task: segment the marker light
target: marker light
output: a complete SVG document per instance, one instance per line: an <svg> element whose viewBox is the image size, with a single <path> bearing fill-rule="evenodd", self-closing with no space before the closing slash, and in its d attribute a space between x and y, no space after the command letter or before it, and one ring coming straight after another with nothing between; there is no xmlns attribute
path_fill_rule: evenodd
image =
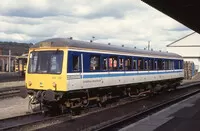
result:
<svg viewBox="0 0 200 131"><path fill-rule="evenodd" d="M53 81L52 85L55 89L56 88L57 84L54 82Z"/></svg>
<svg viewBox="0 0 200 131"><path fill-rule="evenodd" d="M29 80L28 85L31 86L32 84L31 80L30 82Z"/></svg>

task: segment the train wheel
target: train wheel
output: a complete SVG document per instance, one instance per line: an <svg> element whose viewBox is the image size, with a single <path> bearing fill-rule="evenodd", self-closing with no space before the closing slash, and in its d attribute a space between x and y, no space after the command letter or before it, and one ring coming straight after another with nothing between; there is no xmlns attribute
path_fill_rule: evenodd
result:
<svg viewBox="0 0 200 131"><path fill-rule="evenodd" d="M138 89L140 88L134 87L132 88L128 88L126 89L128 96L132 98L136 98L139 97L140 90Z"/></svg>
<svg viewBox="0 0 200 131"><path fill-rule="evenodd" d="M107 95L102 95L104 96L100 96L99 99L98 106L101 107L105 107L106 105L106 103L108 99Z"/></svg>
<svg viewBox="0 0 200 131"><path fill-rule="evenodd" d="M87 107L89 105L89 101L88 98L82 98L81 102L82 100L82 107Z"/></svg>
<svg viewBox="0 0 200 131"><path fill-rule="evenodd" d="M172 89L175 90L177 90L177 87L180 86L180 83L176 83L173 87Z"/></svg>
<svg viewBox="0 0 200 131"><path fill-rule="evenodd" d="M36 103L36 100L34 96L29 96L28 108L28 112L34 112L34 109L38 106L34 103Z"/></svg>
<svg viewBox="0 0 200 131"><path fill-rule="evenodd" d="M59 104L59 109L61 114L62 114L66 113L67 109L66 108L63 104Z"/></svg>

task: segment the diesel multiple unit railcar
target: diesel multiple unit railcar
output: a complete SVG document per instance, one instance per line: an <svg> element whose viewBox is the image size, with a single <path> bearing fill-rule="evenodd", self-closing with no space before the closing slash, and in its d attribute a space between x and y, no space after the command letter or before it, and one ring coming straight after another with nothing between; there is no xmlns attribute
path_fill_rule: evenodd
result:
<svg viewBox="0 0 200 131"><path fill-rule="evenodd" d="M53 38L37 43L29 49L28 64L25 80L26 84L26 88L22 89L21 93L23 97L29 96L32 104L39 103L48 104L53 103L57 103L63 107L69 108L84 107L88 105L90 101L95 101L101 105L111 98L119 96L126 96L135 97L150 93L154 93L171 88L176 88L180 83L184 76L183 65L183 61L182 57L176 54L172 53L158 51L138 50L140 49L122 47L118 46L74 40L66 38Z"/></svg>

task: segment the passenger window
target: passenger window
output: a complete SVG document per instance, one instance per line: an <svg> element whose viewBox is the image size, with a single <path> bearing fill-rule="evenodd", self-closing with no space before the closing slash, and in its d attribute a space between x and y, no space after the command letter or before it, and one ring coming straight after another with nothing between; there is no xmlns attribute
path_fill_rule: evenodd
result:
<svg viewBox="0 0 200 131"><path fill-rule="evenodd" d="M169 66L168 68L169 63L168 60L165 60L165 70L168 70Z"/></svg>
<svg viewBox="0 0 200 131"><path fill-rule="evenodd" d="M157 70L158 68L157 60L155 60L154 63L154 70Z"/></svg>
<svg viewBox="0 0 200 131"><path fill-rule="evenodd" d="M181 69L185 68L184 67L184 63L185 62L181 61Z"/></svg>
<svg viewBox="0 0 200 131"><path fill-rule="evenodd" d="M171 62L172 61L168 60L168 70L172 69L171 68Z"/></svg>
<svg viewBox="0 0 200 131"><path fill-rule="evenodd" d="M162 66L162 70L165 70L166 69L165 66L166 65L164 60L163 59Z"/></svg>
<svg viewBox="0 0 200 131"><path fill-rule="evenodd" d="M129 58L125 60L125 70L131 70L131 65L132 61L131 63L131 58Z"/></svg>
<svg viewBox="0 0 200 131"><path fill-rule="evenodd" d="M136 70L137 68L137 60L133 60L133 69Z"/></svg>
<svg viewBox="0 0 200 131"><path fill-rule="evenodd" d="M175 69L175 65L173 60L172 62L172 67L173 71Z"/></svg>
<svg viewBox="0 0 200 131"><path fill-rule="evenodd" d="M143 70L144 68L144 62L143 58L139 58L138 61L138 70Z"/></svg>
<svg viewBox="0 0 200 131"><path fill-rule="evenodd" d="M124 59L123 58L119 58L119 68L120 70L124 70Z"/></svg>
<svg viewBox="0 0 200 131"><path fill-rule="evenodd" d="M79 56L73 56L73 71L80 71L80 60Z"/></svg>
<svg viewBox="0 0 200 131"><path fill-rule="evenodd" d="M173 62L174 61L170 60L170 70L173 70Z"/></svg>
<svg viewBox="0 0 200 131"><path fill-rule="evenodd" d="M148 70L148 60L145 60L145 70Z"/></svg>
<svg viewBox="0 0 200 131"><path fill-rule="evenodd" d="M153 70L153 59L150 59L149 62L149 70Z"/></svg>
<svg viewBox="0 0 200 131"><path fill-rule="evenodd" d="M172 70L172 62L173 61L169 60L169 70Z"/></svg>
<svg viewBox="0 0 200 131"><path fill-rule="evenodd" d="M158 66L158 70L162 70L163 68L163 64L161 59L158 59L157 63L158 62L157 64Z"/></svg>
<svg viewBox="0 0 200 131"><path fill-rule="evenodd" d="M117 70L118 67L117 58L113 58L113 66L114 70Z"/></svg>
<svg viewBox="0 0 200 131"><path fill-rule="evenodd" d="M108 58L103 58L103 70L108 70Z"/></svg>
<svg viewBox="0 0 200 131"><path fill-rule="evenodd" d="M109 70L117 70L117 57L115 56L113 56L109 58Z"/></svg>
<svg viewBox="0 0 200 131"><path fill-rule="evenodd" d="M96 70L100 70L100 56L91 56L90 61L90 69L91 71Z"/></svg>

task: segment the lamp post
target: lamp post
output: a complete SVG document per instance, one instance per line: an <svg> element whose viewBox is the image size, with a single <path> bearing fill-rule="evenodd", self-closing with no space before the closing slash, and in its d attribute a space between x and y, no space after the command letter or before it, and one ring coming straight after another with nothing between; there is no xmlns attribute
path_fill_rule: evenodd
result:
<svg viewBox="0 0 200 131"><path fill-rule="evenodd" d="M150 41L148 41L148 50L150 50Z"/></svg>
<svg viewBox="0 0 200 131"><path fill-rule="evenodd" d="M11 72L11 50L9 50L9 56L8 67L8 71Z"/></svg>

